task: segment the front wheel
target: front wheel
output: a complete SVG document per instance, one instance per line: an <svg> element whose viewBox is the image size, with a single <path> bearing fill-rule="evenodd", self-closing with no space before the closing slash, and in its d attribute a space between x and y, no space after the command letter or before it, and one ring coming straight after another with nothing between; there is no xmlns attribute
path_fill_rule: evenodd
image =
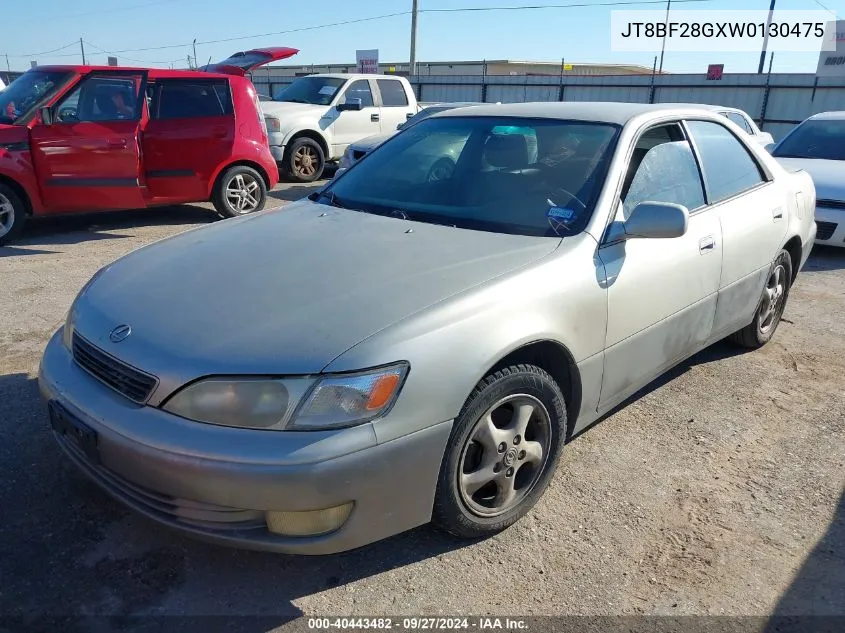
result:
<svg viewBox="0 0 845 633"><path fill-rule="evenodd" d="M225 218L237 217L262 210L266 203L267 195L267 188L263 178L255 169L242 165L237 165L226 170L218 180L212 196L212 201L215 208L220 215Z"/></svg>
<svg viewBox="0 0 845 633"><path fill-rule="evenodd" d="M14 190L5 185L0 184L0 246L13 241L21 232L26 219L26 211L24 203Z"/></svg>
<svg viewBox="0 0 845 633"><path fill-rule="evenodd" d="M302 137L291 143L285 154L284 167L290 178L298 182L313 182L322 176L325 166L325 155L319 144L311 138Z"/></svg>
<svg viewBox="0 0 845 633"><path fill-rule="evenodd" d="M487 376L475 388L455 422L440 472L432 520L439 527L459 537L474 538L492 535L510 526L530 510L546 490L557 465L566 431L567 421L564 398L558 385L547 372L533 365L515 365Z"/></svg>
<svg viewBox="0 0 845 633"><path fill-rule="evenodd" d="M728 338L732 341L744 347L755 349L763 346L772 338L779 324L786 305L791 285L792 275L792 260L787 250L782 250L774 261L768 275L757 310L751 323Z"/></svg>

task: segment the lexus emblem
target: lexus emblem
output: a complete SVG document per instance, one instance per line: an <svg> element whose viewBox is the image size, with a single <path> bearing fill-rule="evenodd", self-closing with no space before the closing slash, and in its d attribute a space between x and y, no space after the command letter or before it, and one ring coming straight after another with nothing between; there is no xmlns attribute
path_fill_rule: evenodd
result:
<svg viewBox="0 0 845 633"><path fill-rule="evenodd" d="M110 332L109 337L110 341L114 343L119 343L126 339L131 333L131 326L127 324L123 324L116 327Z"/></svg>

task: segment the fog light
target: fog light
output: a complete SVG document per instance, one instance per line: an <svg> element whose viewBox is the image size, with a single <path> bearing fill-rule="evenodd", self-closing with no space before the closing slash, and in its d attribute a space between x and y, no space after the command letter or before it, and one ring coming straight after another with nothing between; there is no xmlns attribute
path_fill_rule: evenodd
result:
<svg viewBox="0 0 845 633"><path fill-rule="evenodd" d="M353 506L352 501L342 505L320 510L308 511L267 511L266 516L268 530L274 533L285 536L314 536L326 534L337 530L345 523L349 516Z"/></svg>

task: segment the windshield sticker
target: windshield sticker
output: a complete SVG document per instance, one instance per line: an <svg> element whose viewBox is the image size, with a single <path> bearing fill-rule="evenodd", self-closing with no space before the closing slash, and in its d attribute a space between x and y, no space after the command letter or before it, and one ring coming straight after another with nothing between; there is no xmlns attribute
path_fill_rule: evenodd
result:
<svg viewBox="0 0 845 633"><path fill-rule="evenodd" d="M575 216L575 212L571 209L552 206L547 212L547 216L551 219L553 219L564 222L564 223L569 221Z"/></svg>
<svg viewBox="0 0 845 633"><path fill-rule="evenodd" d="M324 85L326 86L322 86L319 90L319 94L324 95L332 95L336 91L336 87L331 85Z"/></svg>

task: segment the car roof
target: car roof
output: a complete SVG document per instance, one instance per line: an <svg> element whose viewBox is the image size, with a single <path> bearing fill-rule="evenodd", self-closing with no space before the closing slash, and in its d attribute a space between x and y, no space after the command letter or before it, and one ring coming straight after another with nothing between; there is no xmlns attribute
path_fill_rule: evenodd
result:
<svg viewBox="0 0 845 633"><path fill-rule="evenodd" d="M808 118L814 120L822 119L829 120L845 120L845 111L829 111L816 114Z"/></svg>
<svg viewBox="0 0 845 633"><path fill-rule="evenodd" d="M80 74L86 74L92 72L110 72L114 73L125 72L147 72L153 78L191 78L195 79L199 76L214 78L232 78L238 76L222 73L217 73L186 69L178 70L147 68L149 67L107 66L83 65L46 65L36 67L40 71L60 71L72 72Z"/></svg>
<svg viewBox="0 0 845 633"><path fill-rule="evenodd" d="M433 115L439 117L462 116L493 116L576 120L624 125L632 119L650 114L664 114L668 110L676 110L680 116L698 111L712 112L715 107L698 104L655 104L604 102L535 102L533 103L489 104L474 106L460 111L450 110Z"/></svg>

